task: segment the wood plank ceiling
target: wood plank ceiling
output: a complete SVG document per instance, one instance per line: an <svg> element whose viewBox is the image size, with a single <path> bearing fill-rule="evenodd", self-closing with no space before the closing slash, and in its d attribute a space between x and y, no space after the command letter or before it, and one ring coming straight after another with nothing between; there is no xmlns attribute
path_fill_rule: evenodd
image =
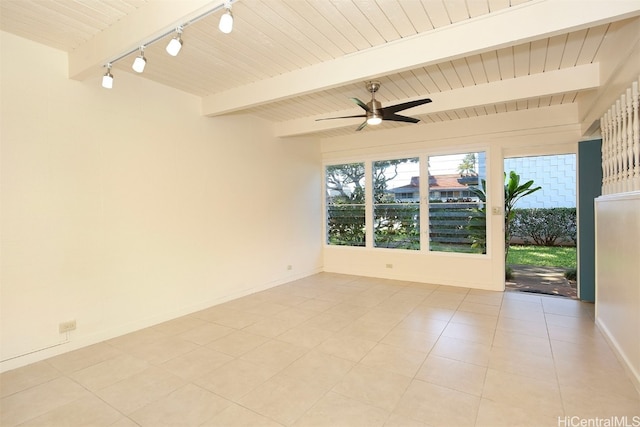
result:
<svg viewBox="0 0 640 427"><path fill-rule="evenodd" d="M598 61L599 49L605 38L616 29L616 20L637 15L640 11L569 28L564 31L549 31L523 41L507 38L503 45L426 64L417 64L376 75L377 66L386 61L385 53L400 43L448 29L453 31L471 23L481 25L483 20L526 8L545 0L239 0L233 3L234 29L228 36L216 30L220 11L187 26L183 33L184 47L176 59L166 54L163 49L171 36L144 48L148 63L145 73L139 76L217 102L226 94L245 94L250 101L229 107L229 111L242 111L276 123L304 123L293 131L282 131L282 135L304 133L327 137L352 133L361 120L351 119L315 122L318 118L362 112L348 99L355 96L367 102L370 96L359 76L367 74L367 70L342 70L339 61L353 59L356 55L380 53L368 77L381 81L382 87L376 97L385 105L425 97L435 99L429 106L403 112L430 123L576 102L579 92L592 89L593 84L571 85L537 96L525 96L517 90L510 99L449 103L449 108L437 107L438 94L454 94L466 89L521 80L525 84L534 76L571 69L582 70ZM67 52L71 55L90 45L96 37L109 34L114 26L137 22L153 5L151 0L1 0L0 5L0 29ZM299 89L277 96L258 97L252 105L251 88L259 90L279 78L290 77L292 82L305 71L326 64L334 75L326 83L302 82ZM114 63L115 91L118 74L132 72L130 67L136 52ZM104 71L102 65L123 52L104 52L104 63L96 64L91 73L96 80ZM384 129L409 124L384 122ZM205 114L224 114L224 108L212 113L203 108ZM142 44L146 40L131 40L131 46ZM156 30L165 32L176 27L166 26ZM376 131L370 125L364 131ZM177 22L186 17L175 16Z"/></svg>

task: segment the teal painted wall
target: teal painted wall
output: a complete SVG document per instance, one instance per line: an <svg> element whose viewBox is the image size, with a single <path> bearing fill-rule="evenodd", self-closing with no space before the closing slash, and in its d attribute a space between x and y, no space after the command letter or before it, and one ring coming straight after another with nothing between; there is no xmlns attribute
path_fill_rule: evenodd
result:
<svg viewBox="0 0 640 427"><path fill-rule="evenodd" d="M602 170L601 165L601 139L580 142L578 146L578 221L578 281L580 300L591 302L595 301L595 222L594 199L601 195Z"/></svg>

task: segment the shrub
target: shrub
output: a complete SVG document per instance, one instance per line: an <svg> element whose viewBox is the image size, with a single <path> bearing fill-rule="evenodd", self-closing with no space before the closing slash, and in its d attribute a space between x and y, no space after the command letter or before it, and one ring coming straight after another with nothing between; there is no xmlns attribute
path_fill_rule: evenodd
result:
<svg viewBox="0 0 640 427"><path fill-rule="evenodd" d="M505 279L508 280L512 280L513 278L513 271L511 267L507 266L505 268Z"/></svg>
<svg viewBox="0 0 640 427"><path fill-rule="evenodd" d="M514 209L514 215L512 227L512 235L520 238L527 244L534 244L542 246L553 246L560 242L566 242L571 241L575 245L577 241L577 233L576 208L529 208L527 209Z"/></svg>
<svg viewBox="0 0 640 427"><path fill-rule="evenodd" d="M564 273L564 277L568 280L575 281L577 280L577 269L573 268L568 270Z"/></svg>

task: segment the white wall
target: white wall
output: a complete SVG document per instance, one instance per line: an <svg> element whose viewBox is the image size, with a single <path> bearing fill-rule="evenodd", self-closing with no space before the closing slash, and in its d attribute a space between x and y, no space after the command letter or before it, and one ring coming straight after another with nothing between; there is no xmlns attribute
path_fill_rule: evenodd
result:
<svg viewBox="0 0 640 427"><path fill-rule="evenodd" d="M640 391L640 309L640 262L640 192L602 196L596 199L595 207L596 211L596 322L628 369L637 387Z"/></svg>
<svg viewBox="0 0 640 427"><path fill-rule="evenodd" d="M268 123L246 116L208 118L200 116L200 99L124 72L116 72L113 90L101 89L98 77L82 82L67 80L67 54L1 32L1 236L0 317L1 367L2 371L152 324L321 270L320 150L317 141L303 138L276 140ZM58 332L59 322L76 319L77 327L67 344L27 356L20 355L62 342L66 337Z"/></svg>
<svg viewBox="0 0 640 427"><path fill-rule="evenodd" d="M410 125L373 132L364 131L350 136L329 138L322 141L323 160L326 164L355 161L378 160L423 154L432 155L487 151L487 180L489 188L488 206L503 207L503 160L506 154L527 155L575 153L580 135L575 108L556 106L545 109L515 112L477 118L420 125ZM504 240L503 215L490 215L488 223L488 246L486 255L457 254L430 252L425 247L419 251L395 250L376 248L358 248L324 245L324 270L333 272L493 290L504 290ZM387 268L386 264L392 264L393 268Z"/></svg>

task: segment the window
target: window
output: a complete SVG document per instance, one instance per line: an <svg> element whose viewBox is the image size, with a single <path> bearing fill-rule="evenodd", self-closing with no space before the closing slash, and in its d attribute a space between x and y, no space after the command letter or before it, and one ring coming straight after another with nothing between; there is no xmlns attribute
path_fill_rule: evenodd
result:
<svg viewBox="0 0 640 427"><path fill-rule="evenodd" d="M420 212L419 169L419 158L406 158L400 159L379 161L373 162L373 197L374 247L409 249L420 250L420 230L419 226Z"/></svg>
<svg viewBox="0 0 640 427"><path fill-rule="evenodd" d="M327 228L327 243L331 245L360 246L365 246L365 167L364 163L350 163L344 164L327 166L325 170L326 190Z"/></svg>
<svg viewBox="0 0 640 427"><path fill-rule="evenodd" d="M451 155L397 158L330 165L325 166L326 214L326 244L331 245L423 251L485 254L487 237L486 224L486 152L480 151Z"/></svg>
<svg viewBox="0 0 640 427"><path fill-rule="evenodd" d="M476 152L457 155L429 156L429 250L435 251L474 253L486 253L486 198L484 188L484 184L486 177L486 156L484 152Z"/></svg>

